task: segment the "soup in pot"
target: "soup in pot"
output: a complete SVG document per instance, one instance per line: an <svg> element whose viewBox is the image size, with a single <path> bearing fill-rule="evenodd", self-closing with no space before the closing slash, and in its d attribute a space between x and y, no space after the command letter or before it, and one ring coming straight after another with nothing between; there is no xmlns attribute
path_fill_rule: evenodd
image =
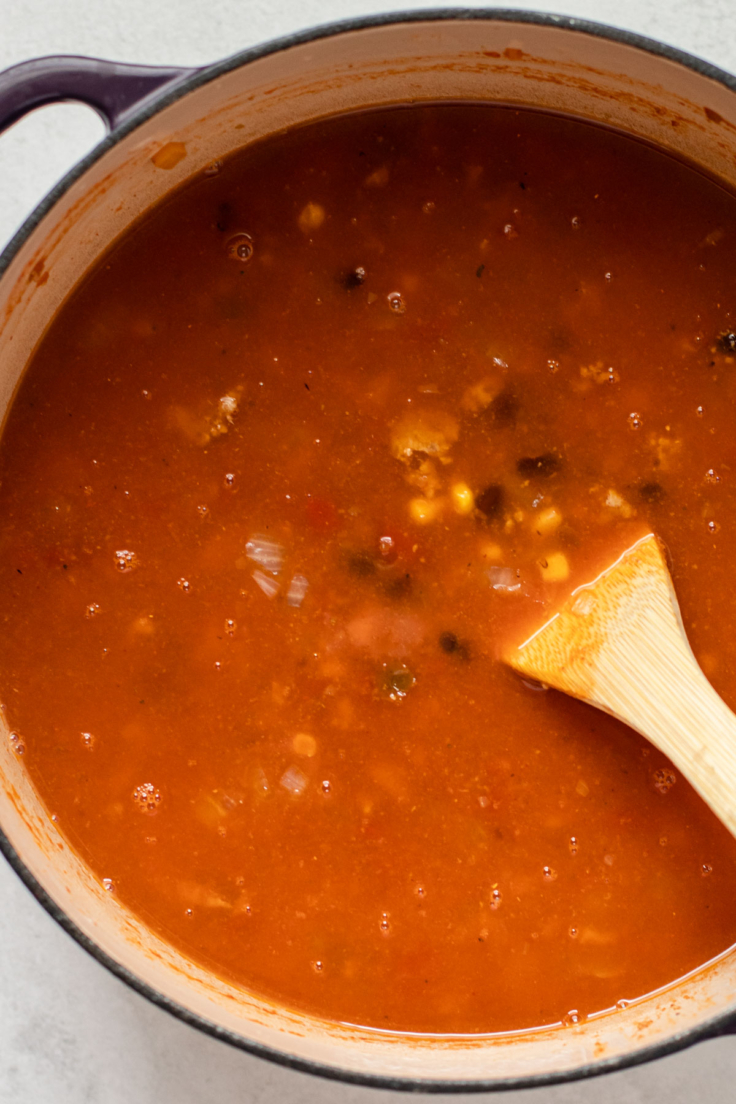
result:
<svg viewBox="0 0 736 1104"><path fill-rule="evenodd" d="M112 248L63 306L34 354L6 422L0 454L0 693L14 744L54 822L106 887L153 929L211 971L297 1010L390 1031L488 1033L579 1021L646 995L723 953L736 941L736 842L657 749L613 718L518 677L498 661L502 645L538 623L606 557L650 529L666 543L689 637L702 668L729 704L735 705L736 554L736 303L733 272L736 199L714 181L641 142L579 121L509 108L458 104L403 107L338 117L271 138L210 167L149 214Z"/></svg>

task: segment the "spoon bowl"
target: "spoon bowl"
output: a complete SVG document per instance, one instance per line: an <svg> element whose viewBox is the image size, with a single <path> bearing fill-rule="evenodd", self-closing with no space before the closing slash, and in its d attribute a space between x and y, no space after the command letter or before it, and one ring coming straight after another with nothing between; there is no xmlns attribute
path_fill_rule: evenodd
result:
<svg viewBox="0 0 736 1104"><path fill-rule="evenodd" d="M632 545L591 583L577 586L560 610L523 643L503 656L506 662L525 677L534 679L606 711L643 735L670 759L736 837L736 716L716 693L701 670L687 640L675 592L660 542L651 532Z"/></svg>

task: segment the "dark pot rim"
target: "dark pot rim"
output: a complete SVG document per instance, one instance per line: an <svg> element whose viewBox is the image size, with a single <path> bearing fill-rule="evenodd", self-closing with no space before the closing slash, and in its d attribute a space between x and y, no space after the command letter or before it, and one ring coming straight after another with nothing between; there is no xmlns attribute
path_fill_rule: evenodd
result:
<svg viewBox="0 0 736 1104"><path fill-rule="evenodd" d="M162 109L222 75L254 61L296 46L345 33L405 23L465 21L511 22L571 31L602 38L672 61L736 92L736 76L682 50L641 35L589 20L543 12L498 8L430 8L346 19L286 35L246 49L209 66L197 69L148 97L83 158L55 186L27 218L0 255L0 277L45 215L81 176L112 147ZM184 1023L244 1051L290 1069L341 1082L370 1087L411 1092L452 1093L503 1091L546 1086L589 1078L656 1060L700 1041L736 1031L736 1011L726 1011L668 1039L617 1057L588 1062L570 1070L504 1078L464 1080L439 1080L358 1073L298 1057L254 1041L218 1025L164 995L111 957L77 926L35 878L0 827L0 851L39 904L95 960L139 994Z"/></svg>

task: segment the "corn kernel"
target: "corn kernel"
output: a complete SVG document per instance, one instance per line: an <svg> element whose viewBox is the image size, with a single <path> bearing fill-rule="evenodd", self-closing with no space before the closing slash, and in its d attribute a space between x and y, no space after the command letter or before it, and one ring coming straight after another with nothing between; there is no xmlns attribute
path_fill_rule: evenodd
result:
<svg viewBox="0 0 736 1104"><path fill-rule="evenodd" d="M498 394L501 386L496 379L487 378L466 389L463 396L462 404L465 409L473 412L477 412L486 409Z"/></svg>
<svg viewBox="0 0 736 1104"><path fill-rule="evenodd" d="M434 520L439 516L442 508L442 502L438 499L429 500L424 498L417 497L410 500L409 505L409 513L412 520L420 524L424 524Z"/></svg>
<svg viewBox="0 0 736 1104"><path fill-rule="evenodd" d="M629 518L635 514L633 507L619 494L613 490L609 490L606 498L605 505L618 511L621 517Z"/></svg>
<svg viewBox="0 0 736 1104"><path fill-rule="evenodd" d="M545 582L560 582L566 580L569 575L569 565L566 556L560 552L550 553L544 560L539 561L540 571Z"/></svg>
<svg viewBox="0 0 736 1104"><path fill-rule="evenodd" d="M541 511L536 517L533 522L533 529L540 535L545 536L555 531L560 525L562 520L562 516L558 509L553 506Z"/></svg>
<svg viewBox="0 0 736 1104"><path fill-rule="evenodd" d="M464 515L470 514L473 510L475 506L475 501L473 493L467 484L459 482L452 486L451 491L451 495L453 507L457 513Z"/></svg>
<svg viewBox="0 0 736 1104"><path fill-rule="evenodd" d="M292 742L292 746L295 753L299 755L312 758L316 753L317 749L317 743L314 737L307 733L300 732L295 735Z"/></svg>
<svg viewBox="0 0 736 1104"><path fill-rule="evenodd" d="M495 564L500 564L503 560L503 551L500 545L493 543L484 543L481 548L481 554L485 560L489 561Z"/></svg>
<svg viewBox="0 0 736 1104"><path fill-rule="evenodd" d="M320 205L309 201L305 206L300 213L298 219L299 228L306 234L319 228L325 220L326 214L324 208Z"/></svg>

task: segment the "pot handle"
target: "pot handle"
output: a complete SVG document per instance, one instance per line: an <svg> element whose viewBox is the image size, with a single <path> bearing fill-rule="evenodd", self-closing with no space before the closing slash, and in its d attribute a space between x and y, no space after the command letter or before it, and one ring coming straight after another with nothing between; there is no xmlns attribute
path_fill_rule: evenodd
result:
<svg viewBox="0 0 736 1104"><path fill-rule="evenodd" d="M109 130L113 130L133 109L154 92L193 73L196 69L153 67L122 63L87 57L62 55L42 57L26 61L0 72L0 133L36 107L60 101L76 101L84 103L96 110Z"/></svg>

